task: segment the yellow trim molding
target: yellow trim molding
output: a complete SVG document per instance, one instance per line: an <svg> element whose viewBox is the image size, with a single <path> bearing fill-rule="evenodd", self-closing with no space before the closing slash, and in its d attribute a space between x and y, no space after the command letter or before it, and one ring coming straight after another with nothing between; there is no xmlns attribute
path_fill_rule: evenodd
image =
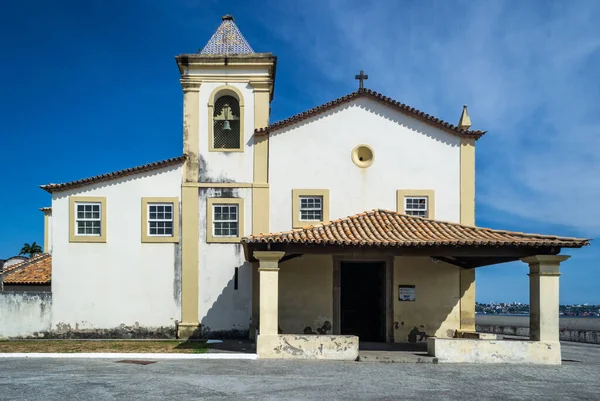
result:
<svg viewBox="0 0 600 401"><path fill-rule="evenodd" d="M199 217L199 192L196 185L199 179L199 149L200 111L199 94L201 82L191 79L187 76L183 76L180 81L183 91L183 103L184 152L187 156L183 166L181 197L181 321L178 325L178 338L198 337L200 334L198 313L199 291L198 279L199 263L199 254L198 247L199 229L198 225ZM187 186L188 182L195 186Z"/></svg>
<svg viewBox="0 0 600 401"><path fill-rule="evenodd" d="M270 233L270 191L268 182L269 144L269 135L259 136L253 135L253 173L252 196L252 234ZM254 105L254 129L261 128L268 126L270 117L270 102L272 98L273 84L273 76L270 72L268 81L254 79L249 83L253 87ZM259 324L259 314L260 292L258 263L253 263L252 268L252 313L250 329L250 338L254 338Z"/></svg>
<svg viewBox="0 0 600 401"><path fill-rule="evenodd" d="M175 243L179 242L179 199L176 197L143 197L142 200L141 227L141 243ZM148 205L154 203L169 204L169 203L173 205L173 236L152 236L148 234Z"/></svg>
<svg viewBox="0 0 600 401"><path fill-rule="evenodd" d="M464 225L475 226L475 139L469 138L467 139L461 139L460 156L460 223Z"/></svg>
<svg viewBox="0 0 600 401"><path fill-rule="evenodd" d="M460 223L464 225L475 226L475 139L469 138L461 138L460 155ZM475 331L475 307L476 285L476 269L460 269L460 289L461 297L460 302L461 330L466 331Z"/></svg>
<svg viewBox="0 0 600 401"><path fill-rule="evenodd" d="M42 208L41 210L43 211L44 215L44 238L43 251L46 253L51 253L51 250L49 249L50 235L50 219L52 215L52 209L50 208Z"/></svg>
<svg viewBox="0 0 600 401"><path fill-rule="evenodd" d="M252 234L268 233L270 230L270 195L268 183L268 163L269 135L259 136L254 135L254 161L252 201ZM254 97L254 119L255 129L268 126L269 120L271 92L272 90L272 82L263 82L251 81Z"/></svg>
<svg viewBox="0 0 600 401"><path fill-rule="evenodd" d="M427 218L431 219L435 219L435 191L430 189L398 189L397 192L397 212L405 214L405 197L427 197L428 209L428 213Z"/></svg>
<svg viewBox="0 0 600 401"><path fill-rule="evenodd" d="M243 198L207 198L207 212L206 243L239 243L244 235L244 202ZM213 234L213 206L221 204L238 204L238 237L215 237Z"/></svg>
<svg viewBox="0 0 600 401"><path fill-rule="evenodd" d="M183 170L183 182L198 182L199 172L199 158L198 154L199 150L199 94L200 84L190 82L186 79L182 79L181 82L184 94L183 99L183 108L184 114L183 118L184 144L184 152L187 157L184 163Z"/></svg>
<svg viewBox="0 0 600 401"><path fill-rule="evenodd" d="M198 225L199 217L199 210L198 206L199 198L199 193L198 188L189 186L182 186L181 210L182 214L181 219L182 226L181 231L181 250L182 254L181 261L182 268L181 279L181 316L182 321L178 326L178 338L198 337L199 333L198 311L199 295L199 284L198 280L199 262L199 251L198 247L199 239L199 229Z"/></svg>
<svg viewBox="0 0 600 401"><path fill-rule="evenodd" d="M360 144L355 147L352 151L351 156L353 163L357 166L361 168L366 168L372 165L375 159L375 155L373 149L368 145L364 144Z"/></svg>
<svg viewBox="0 0 600 401"><path fill-rule="evenodd" d="M71 196L69 199L69 242L88 243L105 243L107 236L107 222L106 201L106 197ZM100 203L101 207L101 221L100 236L82 236L76 235L76 220L75 216L76 210L75 203Z"/></svg>
<svg viewBox="0 0 600 401"><path fill-rule="evenodd" d="M292 228L300 228L330 221L330 193L329 189L292 189ZM322 220L318 221L300 221L300 196L321 196L323 200L323 209Z"/></svg>
<svg viewBox="0 0 600 401"><path fill-rule="evenodd" d="M208 148L210 152L244 152L245 143L244 126L245 114L243 93L237 88L230 85L223 85L214 89L209 96L208 107L208 134L209 146ZM221 148L215 149L214 146L213 130L214 126L213 116L214 110L214 102L219 96L230 95L234 97L238 100L240 109L240 148L223 149Z"/></svg>

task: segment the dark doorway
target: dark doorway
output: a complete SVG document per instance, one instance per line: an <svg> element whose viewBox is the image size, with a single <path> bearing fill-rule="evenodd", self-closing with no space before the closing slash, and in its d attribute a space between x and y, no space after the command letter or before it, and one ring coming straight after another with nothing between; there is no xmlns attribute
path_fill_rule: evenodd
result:
<svg viewBox="0 0 600 401"><path fill-rule="evenodd" d="M386 325L385 278L385 262L341 262L340 292L341 334L355 335L359 336L360 341L379 342L386 342L385 329Z"/></svg>

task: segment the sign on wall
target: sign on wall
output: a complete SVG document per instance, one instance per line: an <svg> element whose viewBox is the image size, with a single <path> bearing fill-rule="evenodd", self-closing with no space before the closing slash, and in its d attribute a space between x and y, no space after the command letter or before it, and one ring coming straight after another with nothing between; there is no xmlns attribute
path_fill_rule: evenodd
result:
<svg viewBox="0 0 600 401"><path fill-rule="evenodd" d="M415 285L399 285L398 290L398 297L399 301L415 301Z"/></svg>

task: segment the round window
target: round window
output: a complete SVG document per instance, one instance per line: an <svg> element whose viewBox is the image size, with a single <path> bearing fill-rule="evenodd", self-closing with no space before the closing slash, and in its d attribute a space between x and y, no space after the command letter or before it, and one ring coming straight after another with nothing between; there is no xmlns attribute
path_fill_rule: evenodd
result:
<svg viewBox="0 0 600 401"><path fill-rule="evenodd" d="M374 159L374 153L371 147L367 145L358 145L353 149L352 154L352 159L355 164L359 167L364 168L369 167L373 163Z"/></svg>

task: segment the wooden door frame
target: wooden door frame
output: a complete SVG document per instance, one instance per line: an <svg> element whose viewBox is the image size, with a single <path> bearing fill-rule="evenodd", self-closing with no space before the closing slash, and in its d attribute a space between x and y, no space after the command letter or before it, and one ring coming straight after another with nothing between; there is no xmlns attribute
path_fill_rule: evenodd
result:
<svg viewBox="0 0 600 401"><path fill-rule="evenodd" d="M385 267L385 341L389 343L394 342L393 320L393 286L394 256L387 256L379 259L342 255L333 255L333 317L332 332L339 335L341 330L341 266L342 262L369 262L384 263Z"/></svg>

